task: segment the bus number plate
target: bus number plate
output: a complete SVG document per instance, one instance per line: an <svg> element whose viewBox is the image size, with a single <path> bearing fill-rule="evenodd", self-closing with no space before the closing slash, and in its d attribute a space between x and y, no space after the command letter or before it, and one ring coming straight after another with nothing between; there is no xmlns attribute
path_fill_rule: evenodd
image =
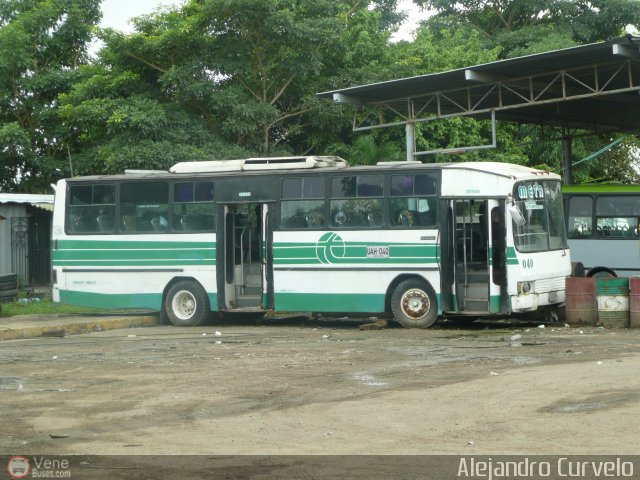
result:
<svg viewBox="0 0 640 480"><path fill-rule="evenodd" d="M523 259L522 262L522 267L525 269L529 269L533 268L533 259L529 259L531 258L527 259Z"/></svg>
<svg viewBox="0 0 640 480"><path fill-rule="evenodd" d="M367 246L367 258L389 258L389 246Z"/></svg>

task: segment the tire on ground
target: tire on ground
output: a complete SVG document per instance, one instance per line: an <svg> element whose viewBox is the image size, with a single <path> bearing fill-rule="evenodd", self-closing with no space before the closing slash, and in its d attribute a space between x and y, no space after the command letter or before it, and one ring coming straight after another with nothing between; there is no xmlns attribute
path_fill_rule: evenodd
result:
<svg viewBox="0 0 640 480"><path fill-rule="evenodd" d="M166 314L171 323L176 326L195 326L200 325L207 319L210 312L208 295L202 286L194 280L189 280L185 279L177 282L170 287L165 297L163 307Z"/></svg>
<svg viewBox="0 0 640 480"><path fill-rule="evenodd" d="M391 308L396 321L408 328L428 328L437 320L438 306L435 292L431 286L426 282L415 278L402 281L394 290L391 297Z"/></svg>

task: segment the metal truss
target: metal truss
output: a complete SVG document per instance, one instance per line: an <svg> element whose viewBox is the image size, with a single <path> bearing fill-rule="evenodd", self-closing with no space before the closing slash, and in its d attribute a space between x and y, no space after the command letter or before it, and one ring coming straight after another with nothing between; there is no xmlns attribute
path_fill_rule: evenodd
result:
<svg viewBox="0 0 640 480"><path fill-rule="evenodd" d="M512 111L517 116L526 116L526 111L514 112L520 109L576 100L604 98L625 105L625 98L619 98L620 94L640 93L640 78L634 78L633 63L637 64L637 58L627 58L570 69L565 69L514 78L490 74L470 68L464 70L465 80L470 84L466 87L357 105L353 121L353 131L362 131L463 116L492 116L496 113ZM614 53L620 56L626 55L622 45L614 45ZM383 121L390 113L401 120L390 122ZM347 103L356 103L336 98L334 93L334 99Z"/></svg>

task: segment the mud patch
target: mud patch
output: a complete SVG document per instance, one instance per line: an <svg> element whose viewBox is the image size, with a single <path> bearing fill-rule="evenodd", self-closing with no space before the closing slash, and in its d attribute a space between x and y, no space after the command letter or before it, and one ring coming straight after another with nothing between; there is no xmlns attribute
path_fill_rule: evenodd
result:
<svg viewBox="0 0 640 480"><path fill-rule="evenodd" d="M633 403L640 402L640 391L620 391L618 392L610 392L599 394L579 400L562 400L541 409L540 412L553 413L572 413L596 411L614 408Z"/></svg>

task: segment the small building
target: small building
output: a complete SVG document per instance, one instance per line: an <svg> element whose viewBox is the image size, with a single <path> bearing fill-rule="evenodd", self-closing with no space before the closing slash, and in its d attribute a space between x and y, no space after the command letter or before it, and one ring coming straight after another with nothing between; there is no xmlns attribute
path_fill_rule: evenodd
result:
<svg viewBox="0 0 640 480"><path fill-rule="evenodd" d="M0 273L17 273L20 286L28 286L47 285L51 283L51 235L54 195L49 195L0 193Z"/></svg>

